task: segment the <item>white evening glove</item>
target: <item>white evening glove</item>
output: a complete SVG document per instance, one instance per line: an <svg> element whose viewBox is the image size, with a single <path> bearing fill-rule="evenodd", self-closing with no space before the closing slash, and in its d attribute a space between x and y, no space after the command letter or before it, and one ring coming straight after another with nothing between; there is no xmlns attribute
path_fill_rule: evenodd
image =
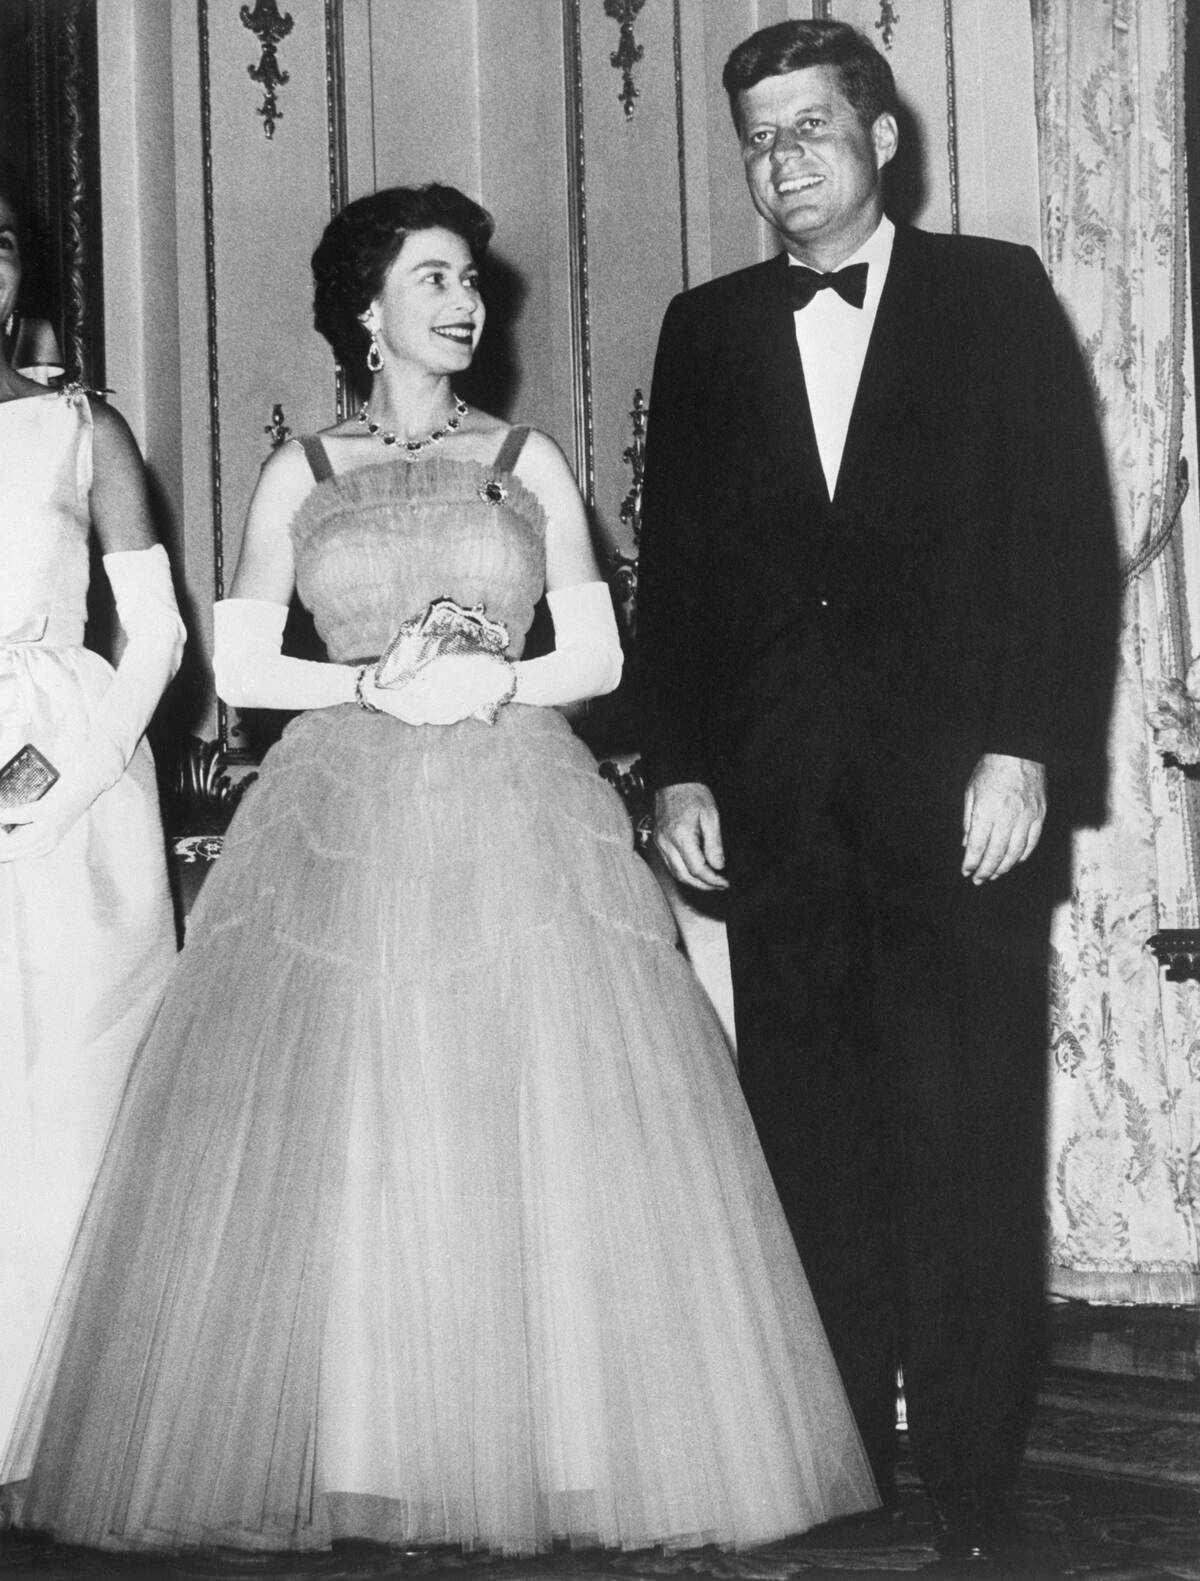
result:
<svg viewBox="0 0 1200 1581"><path fill-rule="evenodd" d="M591 581L550 591L546 597L554 625L555 649L542 657L516 663L516 702L540 706L561 706L609 693L617 687L622 674L623 654L608 584L602 581Z"/></svg>
<svg viewBox="0 0 1200 1581"><path fill-rule="evenodd" d="M22 825L0 839L0 860L41 856L53 850L71 826L103 792L116 783L130 761L168 682L178 669L186 636L175 601L168 557L160 544L145 549L113 552L102 557L126 643L110 685L92 715L88 736L77 756L69 763L56 765L61 777L39 801L6 811L5 821Z"/></svg>
<svg viewBox="0 0 1200 1581"><path fill-rule="evenodd" d="M356 668L338 663L302 660L281 655L283 634L288 612L286 605L260 599L230 598L214 603L214 678L218 696L231 706L294 710L317 708L355 701Z"/></svg>
<svg viewBox="0 0 1200 1581"><path fill-rule="evenodd" d="M624 658L607 583L593 581L551 591L547 596L555 633L555 650L541 658L513 663L495 655L448 655L434 660L396 692L395 713L411 724L450 724L471 717L495 720L500 707L510 701L537 706L560 706L610 692L619 682Z"/></svg>

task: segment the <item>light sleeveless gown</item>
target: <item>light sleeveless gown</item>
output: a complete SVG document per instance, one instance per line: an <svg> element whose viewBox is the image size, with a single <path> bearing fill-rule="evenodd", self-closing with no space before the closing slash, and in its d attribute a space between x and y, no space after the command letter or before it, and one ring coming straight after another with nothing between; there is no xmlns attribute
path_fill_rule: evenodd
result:
<svg viewBox="0 0 1200 1581"><path fill-rule="evenodd" d="M875 1503L872 1480L716 1019L679 950L662 892L633 848L625 808L557 710L509 705L496 723L416 728L348 704L301 714L267 756L193 913L181 965L141 1053L81 1237L60 1318L10 1475L36 1454L23 1524L108 1548L321 1548L339 1535L531 1553L556 1540L623 1546L762 1543ZM518 655L544 581L543 513L512 471L444 458L386 462L319 482L292 524L299 590L335 660L378 655L399 622L444 594L507 623Z"/></svg>
<svg viewBox="0 0 1200 1581"><path fill-rule="evenodd" d="M175 957L175 935L150 749L143 742L123 778L97 800L51 855L0 865L0 1443L6 1443L55 1289L133 1054ZM82 647L89 571L89 494L92 460L92 419L86 396L54 393L0 404L0 764L30 741L57 767L67 765L87 734L90 712L109 686L113 670L100 656Z"/></svg>

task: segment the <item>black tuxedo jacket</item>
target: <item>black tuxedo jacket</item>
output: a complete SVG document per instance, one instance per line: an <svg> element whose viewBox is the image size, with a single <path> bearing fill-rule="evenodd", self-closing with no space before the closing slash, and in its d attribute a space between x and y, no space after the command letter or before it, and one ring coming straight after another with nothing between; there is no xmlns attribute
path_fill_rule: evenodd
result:
<svg viewBox="0 0 1200 1581"><path fill-rule="evenodd" d="M985 751L1034 759L1081 781L1102 768L1117 607L1114 542L1106 472L1089 385L1070 331L1036 253L1010 243L898 229L831 502L821 470L787 292L785 256L715 280L674 299L662 327L649 408L634 675L645 767L650 785L697 781L734 796L781 751L797 772L820 756L831 730L860 752L885 753L891 769L951 774L959 799L971 764Z"/></svg>

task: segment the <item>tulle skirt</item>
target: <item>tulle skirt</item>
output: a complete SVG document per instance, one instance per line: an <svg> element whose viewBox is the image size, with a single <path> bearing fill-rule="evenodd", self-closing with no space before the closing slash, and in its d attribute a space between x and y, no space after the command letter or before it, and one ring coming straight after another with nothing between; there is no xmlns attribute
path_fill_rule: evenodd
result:
<svg viewBox="0 0 1200 1581"><path fill-rule="evenodd" d="M124 776L95 802L50 854L0 865L0 1446L7 1442L21 1395L134 1053L175 959L176 941L152 759L143 742ZM92 710L111 684L112 670L99 656L80 647L0 646L0 764L30 741L60 768L69 763L87 735Z"/></svg>
<svg viewBox="0 0 1200 1581"><path fill-rule="evenodd" d="M557 712L511 706L496 724L414 729L349 706L300 716L269 755L200 898L180 966L140 1052L5 1476L31 1475L21 1522L74 1542L117 1548L317 1549L342 1536L533 1553L558 1539L617 1547L762 1543L876 1502L871 1477L716 1020L680 952L660 889L634 851L623 806Z"/></svg>

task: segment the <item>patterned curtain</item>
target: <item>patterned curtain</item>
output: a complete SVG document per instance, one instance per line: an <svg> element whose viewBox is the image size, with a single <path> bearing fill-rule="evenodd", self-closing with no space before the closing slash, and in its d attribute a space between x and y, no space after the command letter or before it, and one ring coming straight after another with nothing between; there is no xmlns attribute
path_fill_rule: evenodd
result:
<svg viewBox="0 0 1200 1581"><path fill-rule="evenodd" d="M1197 781L1158 752L1146 715L1164 681L1184 675L1192 649L1186 598L1185 543L1197 543L1197 509L1186 488L1185 392L1191 369L1186 317L1187 272L1182 99L1185 0L1033 0L1044 259L1091 362L1106 433L1126 574L1124 628L1112 732L1109 823L1077 839L1074 896L1056 917L1049 1148L1050 1290L1102 1303L1182 1303L1200 1299L1200 984L1168 982L1144 942L1159 928L1197 926Z"/></svg>

